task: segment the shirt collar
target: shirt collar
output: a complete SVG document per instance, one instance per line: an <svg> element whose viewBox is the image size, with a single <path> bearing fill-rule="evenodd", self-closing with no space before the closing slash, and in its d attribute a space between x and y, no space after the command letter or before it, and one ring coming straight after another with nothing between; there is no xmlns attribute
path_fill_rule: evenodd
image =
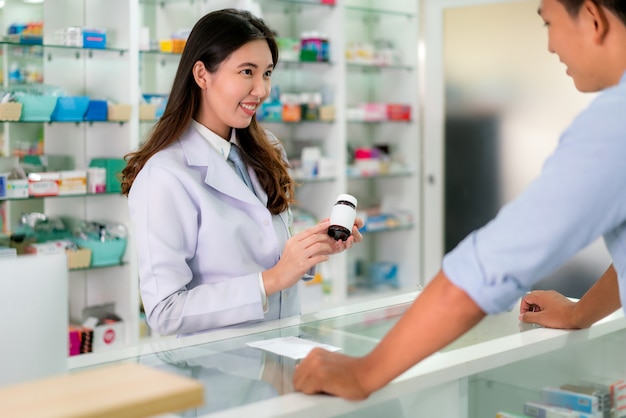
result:
<svg viewBox="0 0 626 418"><path fill-rule="evenodd" d="M191 122L194 127L199 133L218 153L225 161L228 156L230 151L231 143L237 143L235 129L231 129L231 136L229 141L226 141L221 137L213 132L205 126L196 121L193 118Z"/></svg>

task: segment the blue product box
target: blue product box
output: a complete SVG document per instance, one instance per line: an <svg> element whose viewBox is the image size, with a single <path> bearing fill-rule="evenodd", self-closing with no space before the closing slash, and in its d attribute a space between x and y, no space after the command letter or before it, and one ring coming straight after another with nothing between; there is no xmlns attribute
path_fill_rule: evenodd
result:
<svg viewBox="0 0 626 418"><path fill-rule="evenodd" d="M555 387L546 387L542 389L542 402L544 403L591 414L596 414L599 410L599 404L597 396L581 393L573 392Z"/></svg>
<svg viewBox="0 0 626 418"><path fill-rule="evenodd" d="M143 94L144 100L149 104L156 106L155 114L155 118L160 118L163 114L166 107L168 98L168 94Z"/></svg>
<svg viewBox="0 0 626 418"><path fill-rule="evenodd" d="M103 29L83 29L83 48L93 48L102 49L106 48L106 31Z"/></svg>
<svg viewBox="0 0 626 418"><path fill-rule="evenodd" d="M84 118L85 121L106 121L108 117L108 105L107 101L103 100L90 100L88 104L86 112Z"/></svg>
<svg viewBox="0 0 626 418"><path fill-rule="evenodd" d="M50 118L53 121L82 121L86 112L89 102L89 97L85 96L63 96L58 98L55 107Z"/></svg>
<svg viewBox="0 0 626 418"><path fill-rule="evenodd" d="M282 103L263 103L258 109L256 114L257 120L261 121L272 122L282 122L282 114L283 108Z"/></svg>
<svg viewBox="0 0 626 418"><path fill-rule="evenodd" d="M7 174L4 174L0 173L0 199L2 199L6 198L7 194Z"/></svg>
<svg viewBox="0 0 626 418"><path fill-rule="evenodd" d="M393 288L399 288L398 273L398 266L396 263L386 262L372 262L369 267L369 275L370 287L378 287L384 285L388 285Z"/></svg>

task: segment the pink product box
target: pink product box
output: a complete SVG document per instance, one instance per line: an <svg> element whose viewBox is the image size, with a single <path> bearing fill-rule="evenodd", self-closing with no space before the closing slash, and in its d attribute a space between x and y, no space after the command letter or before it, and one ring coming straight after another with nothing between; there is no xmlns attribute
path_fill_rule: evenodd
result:
<svg viewBox="0 0 626 418"><path fill-rule="evenodd" d="M81 347L81 331L78 329L74 329L70 328L68 331L69 344L69 356L73 356L77 355L81 353L80 349Z"/></svg>
<svg viewBox="0 0 626 418"><path fill-rule="evenodd" d="M106 168L102 167L89 167L87 170L87 187L88 193L106 193L106 179L107 177Z"/></svg>
<svg viewBox="0 0 626 418"><path fill-rule="evenodd" d="M364 103L360 106L363 111L363 116L365 121L383 121L387 120L387 105L383 103Z"/></svg>

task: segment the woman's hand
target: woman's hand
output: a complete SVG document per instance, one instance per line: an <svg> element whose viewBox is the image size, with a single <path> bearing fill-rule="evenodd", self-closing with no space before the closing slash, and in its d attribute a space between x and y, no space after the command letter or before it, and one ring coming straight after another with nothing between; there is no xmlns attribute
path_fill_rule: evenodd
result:
<svg viewBox="0 0 626 418"><path fill-rule="evenodd" d="M316 265L329 259L329 255L334 254L336 241L326 233L330 222L324 221L303 231L290 238L286 243L279 261L275 266L263 272L263 279L266 293L268 296L291 286L298 282L306 272Z"/></svg>
<svg viewBox="0 0 626 418"><path fill-rule="evenodd" d="M341 252L352 247L353 244L363 241L363 236L358 230L363 227L364 223L362 219L357 217L355 220L350 237L345 241L338 240L334 242L333 249L331 254L336 254ZM321 222L328 222L330 219L326 219Z"/></svg>
<svg viewBox="0 0 626 418"><path fill-rule="evenodd" d="M337 241L328 235L329 219L325 219L316 225L305 230L290 238L285 245L280 259L275 266L263 272L263 280L267 296L296 284L306 272L316 265L329 259L330 255L338 253L350 248L356 242L360 242L363 238L358 229L363 226L363 220L357 218L352 229L352 235L345 241Z"/></svg>

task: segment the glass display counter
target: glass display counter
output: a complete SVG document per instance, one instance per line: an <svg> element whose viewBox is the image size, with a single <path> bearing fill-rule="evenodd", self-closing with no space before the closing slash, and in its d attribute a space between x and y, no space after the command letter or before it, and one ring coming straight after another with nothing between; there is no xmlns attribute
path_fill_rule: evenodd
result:
<svg viewBox="0 0 626 418"><path fill-rule="evenodd" d="M408 293L385 299L282 320L230 328L183 338L168 339L123 350L99 353L69 359L72 372L115 362L135 362L200 380L205 388L205 404L201 408L181 412L178 416L207 417L259 417L296 416L300 418L329 416L352 417L494 417L499 410L521 412L524 402L536 400L543 386L574 383L583 378L620 376L626 380L626 363L623 352L626 341L626 321L620 310L586 330L570 331L548 329L519 324L517 306L510 312L488 317L467 334L409 370L365 401L351 402L327 395L308 396L294 391L291 378L298 361L263 350L251 347L247 343L281 337L293 336L338 347L346 354L358 356L368 353L395 323L419 293Z"/></svg>

